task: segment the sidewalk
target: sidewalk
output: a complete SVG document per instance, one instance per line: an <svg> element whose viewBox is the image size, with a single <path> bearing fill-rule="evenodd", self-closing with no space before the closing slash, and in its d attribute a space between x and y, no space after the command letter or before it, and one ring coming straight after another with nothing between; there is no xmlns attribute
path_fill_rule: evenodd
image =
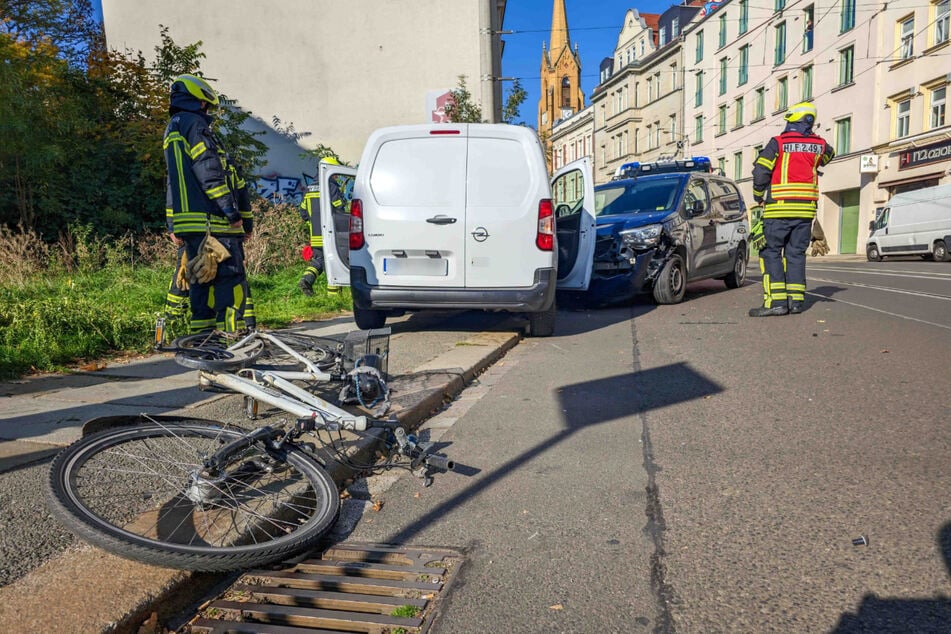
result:
<svg viewBox="0 0 951 634"><path fill-rule="evenodd" d="M83 422L99 416L189 413L196 416L196 409L213 406L215 401L238 400L238 395L200 393L194 371L178 366L169 355L160 355L125 364L111 364L102 371L60 376L41 376L0 385L0 473L45 459L80 436ZM153 567L119 558L85 544L67 551L0 590L0 631L63 632L133 631L154 611L161 617L180 609L197 593L226 577ZM519 336L516 332L422 332L407 332L391 340L390 383L392 394L392 411L406 427L413 428L462 390L472 379L518 342ZM294 330L319 335L341 334L355 328L349 316L326 322L306 324ZM342 468L332 474L339 483L348 475Z"/></svg>

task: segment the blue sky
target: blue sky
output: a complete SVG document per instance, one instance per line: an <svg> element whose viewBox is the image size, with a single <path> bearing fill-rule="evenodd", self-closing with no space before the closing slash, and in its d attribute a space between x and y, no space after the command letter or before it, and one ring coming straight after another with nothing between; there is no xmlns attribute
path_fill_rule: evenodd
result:
<svg viewBox="0 0 951 634"><path fill-rule="evenodd" d="M516 32L503 37L505 48L502 61L502 73L504 77L518 77L528 94L520 109L520 120L534 127L536 123L537 104L540 97L540 69L542 44L549 42L553 0L508 0L503 30ZM635 4L628 0L565 0L570 41L573 47L577 42L582 66L581 86L587 101L598 82L599 66L602 59L612 55L627 9L634 8L643 13L661 13L677 2L670 0L642 0ZM511 82L504 82L506 94Z"/></svg>
<svg viewBox="0 0 951 634"><path fill-rule="evenodd" d="M505 48L502 63L502 76L507 77L518 77L528 94L520 109L520 120L534 127L540 90L540 68L542 43L549 43L552 11L554 0L508 0L503 30L515 32L504 36ZM603 58L611 56L626 12L630 7L644 13L661 13L677 2L670 0L640 0L636 5L629 0L565 0L570 39L573 47L577 42L582 64L582 87L587 99L597 84L600 63ZM101 18L100 0L92 0L97 17ZM511 82L503 82L505 94Z"/></svg>

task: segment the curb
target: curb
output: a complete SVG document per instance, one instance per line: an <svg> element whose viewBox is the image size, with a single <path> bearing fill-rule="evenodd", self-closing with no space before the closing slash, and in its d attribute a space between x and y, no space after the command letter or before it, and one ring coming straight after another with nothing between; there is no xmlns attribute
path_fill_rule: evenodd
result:
<svg viewBox="0 0 951 634"><path fill-rule="evenodd" d="M25 584L15 583L0 590L0 631L114 632L125 633L164 631L140 625L156 614L160 623L189 607L198 596L232 581L237 573L197 573L156 567L120 558L90 546L65 553L29 575ZM392 412L407 430L413 430L464 389L469 383L519 342L520 334L510 333L480 333L460 343L453 349L418 368L411 374L390 380ZM371 456L380 439L368 434L353 445L347 453L357 460ZM333 460L327 460L328 470L338 486L353 475L348 468Z"/></svg>

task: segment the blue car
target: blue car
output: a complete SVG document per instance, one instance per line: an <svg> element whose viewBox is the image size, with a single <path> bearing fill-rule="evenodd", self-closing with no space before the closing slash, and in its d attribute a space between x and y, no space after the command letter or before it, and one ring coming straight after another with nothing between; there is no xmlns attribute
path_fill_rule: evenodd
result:
<svg viewBox="0 0 951 634"><path fill-rule="evenodd" d="M650 294L658 304L675 304L683 300L687 283L710 278L722 280L729 289L742 286L746 276L749 250L748 245L750 230L746 206L735 182L713 173L708 158L696 157L692 159L626 164L618 169L613 180L594 188L594 212L596 223L596 243L587 298L605 304L626 302L641 294Z"/></svg>

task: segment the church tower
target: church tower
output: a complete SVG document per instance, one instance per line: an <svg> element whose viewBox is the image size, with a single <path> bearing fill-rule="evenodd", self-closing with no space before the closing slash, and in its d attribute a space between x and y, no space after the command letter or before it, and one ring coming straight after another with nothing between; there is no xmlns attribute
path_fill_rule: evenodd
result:
<svg viewBox="0 0 951 634"><path fill-rule="evenodd" d="M549 139L555 122L583 109L584 105L584 95L580 88L581 66L577 46L572 50L569 36L565 5L565 0L554 0L552 17L551 34L548 47L543 43L541 67L541 89L538 110L538 133L543 140Z"/></svg>

